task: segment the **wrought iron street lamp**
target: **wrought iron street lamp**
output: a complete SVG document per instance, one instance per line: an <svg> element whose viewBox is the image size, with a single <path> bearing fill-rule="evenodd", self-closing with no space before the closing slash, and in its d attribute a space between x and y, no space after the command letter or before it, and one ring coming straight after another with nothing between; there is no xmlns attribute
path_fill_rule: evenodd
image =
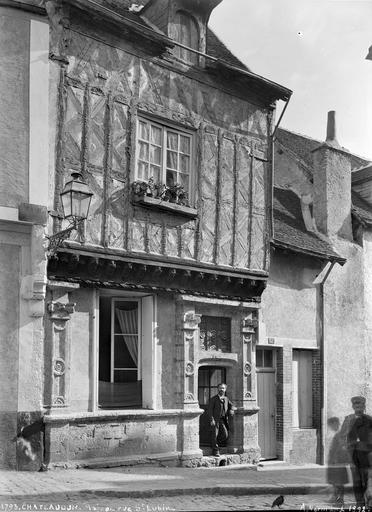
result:
<svg viewBox="0 0 372 512"><path fill-rule="evenodd" d="M70 224L67 228L52 235L47 237L49 240L49 252L53 254L58 248L64 240L68 239L73 230L78 230L80 226L88 216L91 199L93 195L86 183L82 181L82 175L78 172L74 172L70 175L74 178L66 183L63 190L60 195L64 214L64 219L68 220Z"/></svg>

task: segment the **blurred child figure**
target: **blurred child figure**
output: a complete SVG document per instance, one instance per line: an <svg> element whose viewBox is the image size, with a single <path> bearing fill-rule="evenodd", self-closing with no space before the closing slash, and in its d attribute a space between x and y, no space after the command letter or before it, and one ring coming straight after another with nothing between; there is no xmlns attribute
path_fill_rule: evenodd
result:
<svg viewBox="0 0 372 512"><path fill-rule="evenodd" d="M333 485L333 494L331 501L337 505L342 506L344 502L344 487L347 482L348 484L348 474L346 466L350 461L349 453L346 446L344 437L340 431L340 420L336 416L328 419L328 427L335 433L331 443L328 458L327 478L329 484Z"/></svg>

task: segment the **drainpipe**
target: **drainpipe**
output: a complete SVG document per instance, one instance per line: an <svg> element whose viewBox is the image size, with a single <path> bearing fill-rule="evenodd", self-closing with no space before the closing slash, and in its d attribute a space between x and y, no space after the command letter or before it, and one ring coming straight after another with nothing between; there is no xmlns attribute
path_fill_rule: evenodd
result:
<svg viewBox="0 0 372 512"><path fill-rule="evenodd" d="M319 291L319 306L320 320L319 325L320 333L320 354L322 373L323 387L323 391L321 395L321 413L320 436L320 448L319 455L320 462L323 466L326 461L325 452L327 417L327 382L325 376L325 370L327 366L327 347L325 341L325 310L324 289L325 283L337 261L333 260L330 265L320 283L317 283Z"/></svg>

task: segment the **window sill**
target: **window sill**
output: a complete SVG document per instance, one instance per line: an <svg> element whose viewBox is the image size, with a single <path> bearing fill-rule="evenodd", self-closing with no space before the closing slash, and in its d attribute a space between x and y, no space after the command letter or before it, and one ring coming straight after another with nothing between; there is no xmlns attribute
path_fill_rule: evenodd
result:
<svg viewBox="0 0 372 512"><path fill-rule="evenodd" d="M194 407L196 408L187 410L181 409L173 409L155 410L151 409L125 410L121 409L115 410L98 410L94 412L59 412L52 416L46 415L44 417L44 423L54 423L67 422L80 423L96 421L123 421L127 420L132 421L147 419L163 419L183 416L192 418L205 412L197 406Z"/></svg>
<svg viewBox="0 0 372 512"><path fill-rule="evenodd" d="M134 204L144 206L150 208L157 209L193 218L197 217L197 210L194 208L165 201L160 199L147 196L134 196L133 199Z"/></svg>

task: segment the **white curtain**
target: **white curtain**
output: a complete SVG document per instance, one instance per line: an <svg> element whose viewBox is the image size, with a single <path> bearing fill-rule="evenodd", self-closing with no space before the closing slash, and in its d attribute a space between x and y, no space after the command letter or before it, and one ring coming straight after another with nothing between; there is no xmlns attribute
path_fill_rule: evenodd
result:
<svg viewBox="0 0 372 512"><path fill-rule="evenodd" d="M118 319L125 343L132 358L136 366L138 367L138 310L122 310L115 308L116 315ZM125 334L131 334L130 336Z"/></svg>

